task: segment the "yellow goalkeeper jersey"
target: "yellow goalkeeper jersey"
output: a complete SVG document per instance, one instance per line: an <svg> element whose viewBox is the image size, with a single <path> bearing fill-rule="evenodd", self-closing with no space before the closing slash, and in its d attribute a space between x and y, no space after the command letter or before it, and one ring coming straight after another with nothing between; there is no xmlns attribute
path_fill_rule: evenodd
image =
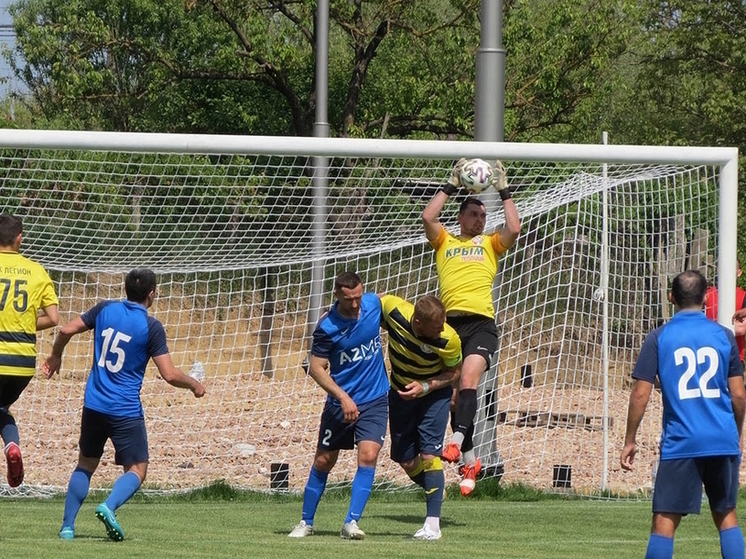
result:
<svg viewBox="0 0 746 559"><path fill-rule="evenodd" d="M439 294L449 315L462 313L480 315L494 319L495 312L492 297L492 285L498 270L498 257L508 250L500 242L499 234L481 235L468 239L462 239L447 232L445 228L441 228L440 234L431 244L436 252L436 266L439 279Z"/></svg>
<svg viewBox="0 0 746 559"><path fill-rule="evenodd" d="M38 309L59 304L51 278L42 266L16 252L0 252L0 375L19 376L34 376L36 368L36 325Z"/></svg>
<svg viewBox="0 0 746 559"><path fill-rule="evenodd" d="M415 305L399 297L392 295L386 295L381 298L383 312L382 325L389 334L388 353L391 366L390 383L395 389L403 390L406 385L414 381L422 382L439 375L443 370L455 367L462 359L460 338L452 327L446 323L439 339L435 340L417 338L411 326Z"/></svg>

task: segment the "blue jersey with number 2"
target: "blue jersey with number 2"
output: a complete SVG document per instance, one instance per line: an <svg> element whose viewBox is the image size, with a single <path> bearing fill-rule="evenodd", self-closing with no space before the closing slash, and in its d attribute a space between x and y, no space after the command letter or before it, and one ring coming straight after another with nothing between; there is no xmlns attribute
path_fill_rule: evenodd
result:
<svg viewBox="0 0 746 559"><path fill-rule="evenodd" d="M143 411L140 399L140 392L149 358L168 354L165 331L161 323L149 315L145 306L134 302L109 300L100 302L81 316L82 321L94 333L94 354L92 368L86 385L84 407L109 415L119 417L143 417Z"/></svg>
<svg viewBox="0 0 746 559"><path fill-rule="evenodd" d="M336 301L330 311L318 323L313 336L312 355L329 359L330 374L336 384L346 392L357 405L368 403L388 393L389 383L385 367L381 345L380 326L382 315L382 307L378 296L373 293L364 293L360 305L360 314L358 319L345 318L337 312ZM326 399L334 405L341 404L330 396Z"/></svg>
<svg viewBox="0 0 746 559"><path fill-rule="evenodd" d="M728 377L743 376L743 369L733 332L709 319L700 311L678 311L668 323L652 331L646 338L634 369L633 378L653 383L657 374L660 382L663 404L663 415L661 445L661 460L671 459L739 455L739 439L728 388Z"/></svg>

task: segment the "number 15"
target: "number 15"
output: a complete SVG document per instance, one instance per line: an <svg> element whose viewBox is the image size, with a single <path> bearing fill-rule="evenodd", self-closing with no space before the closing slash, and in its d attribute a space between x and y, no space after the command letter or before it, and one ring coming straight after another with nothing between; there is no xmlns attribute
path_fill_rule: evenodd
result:
<svg viewBox="0 0 746 559"><path fill-rule="evenodd" d="M101 348L101 354L98 363L99 367L106 367L109 372L116 373L120 371L124 365L126 355L123 347L119 347L120 342L127 343L131 340L131 336L119 332L115 332L113 328L108 328L102 331L103 342ZM107 357L110 353L117 357L115 361L108 360Z"/></svg>

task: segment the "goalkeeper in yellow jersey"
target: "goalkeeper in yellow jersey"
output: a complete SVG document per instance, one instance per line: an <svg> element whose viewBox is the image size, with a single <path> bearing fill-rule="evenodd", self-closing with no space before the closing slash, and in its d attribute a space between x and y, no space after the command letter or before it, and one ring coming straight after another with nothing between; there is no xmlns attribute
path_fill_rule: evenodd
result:
<svg viewBox="0 0 746 559"><path fill-rule="evenodd" d="M459 235L449 234L439 221L439 216L449 198L460 189L460 171L466 160L462 159L456 164L446 185L433 197L424 210L422 216L426 236L435 250L440 296L447 310L447 323L455 329L461 339L463 358L462 370L451 416L453 435L442 454L443 459L450 462L463 461L461 491L465 497L472 493L481 465L473 450L473 423L477 409L477 390L481 376L489 367L498 346L498 337L492 294L492 286L497 273L499 256L513 246L520 232L520 219L509 189L504 168L500 161L495 164L493 185L501 197L505 218L505 225L492 234L485 234L486 210L483 203L476 198L468 197L461 204L458 215Z"/></svg>
<svg viewBox="0 0 746 559"><path fill-rule="evenodd" d="M388 333L388 355L391 366L389 399L389 423L391 438L391 458L402 466L411 479L426 491L426 517L424 525L413 536L420 540L436 540L441 538L440 518L445 482L440 454L447 426L453 384L457 381L461 359L461 345L458 333L445 323L446 313L444 304L434 295L424 295L414 305L394 295L383 295L381 299L383 313L382 325Z"/></svg>
<svg viewBox="0 0 746 559"><path fill-rule="evenodd" d="M0 436L3 440L7 466L7 480L11 487L18 487L25 477L20 445L19 431L14 418L8 408L16 402L35 374L36 370L36 332L56 326L58 322L58 299L51 279L42 266L20 254L23 231L21 218L11 215L0 215Z"/></svg>

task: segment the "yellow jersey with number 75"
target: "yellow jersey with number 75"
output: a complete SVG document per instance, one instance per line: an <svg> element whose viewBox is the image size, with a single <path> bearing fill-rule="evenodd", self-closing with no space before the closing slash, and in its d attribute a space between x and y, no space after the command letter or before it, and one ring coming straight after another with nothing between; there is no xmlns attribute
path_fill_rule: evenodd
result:
<svg viewBox="0 0 746 559"><path fill-rule="evenodd" d="M34 376L36 368L36 323L39 309L59 304L52 281L44 268L40 265L16 252L0 252L0 375L19 376Z"/></svg>

